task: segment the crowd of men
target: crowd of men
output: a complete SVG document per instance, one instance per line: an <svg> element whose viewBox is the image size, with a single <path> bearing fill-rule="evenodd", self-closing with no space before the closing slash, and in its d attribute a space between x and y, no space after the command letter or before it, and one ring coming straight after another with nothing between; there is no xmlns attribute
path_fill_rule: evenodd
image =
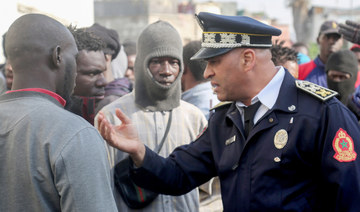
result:
<svg viewBox="0 0 360 212"><path fill-rule="evenodd" d="M320 54L313 60L309 59L307 45L300 43L285 48L283 41L273 41L282 31L246 16L228 16L202 12L194 15L203 31L202 40L183 44L180 33L164 19L150 24L141 32L137 41L126 41L121 44L117 32L98 24L83 28L65 26L53 18L39 14L27 14L17 19L3 36L3 46L6 59L0 74L0 159L3 164L0 168L0 211L247 211L360 211L360 160L357 154L360 149L360 77L358 73L360 65L360 25L350 21L340 25L334 21L326 21L321 25L317 39ZM343 47L343 39L354 43L350 50Z"/></svg>

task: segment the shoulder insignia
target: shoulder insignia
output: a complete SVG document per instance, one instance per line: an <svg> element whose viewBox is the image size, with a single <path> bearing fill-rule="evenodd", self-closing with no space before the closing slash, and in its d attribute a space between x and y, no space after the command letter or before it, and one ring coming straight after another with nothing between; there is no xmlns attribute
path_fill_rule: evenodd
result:
<svg viewBox="0 0 360 212"><path fill-rule="evenodd" d="M296 80L295 82L297 87L298 88L314 96L323 101L325 101L339 94L337 92L321 86L307 81L300 80Z"/></svg>
<svg viewBox="0 0 360 212"><path fill-rule="evenodd" d="M350 162L355 160L357 156L357 154L354 150L354 143L352 139L347 133L346 131L341 128L337 131L337 132L334 138L333 143L333 149L335 150L335 154L333 157L340 162Z"/></svg>
<svg viewBox="0 0 360 212"><path fill-rule="evenodd" d="M210 111L221 107L225 105L227 105L233 103L232 101L223 101L225 102L220 102L216 105L210 109Z"/></svg>

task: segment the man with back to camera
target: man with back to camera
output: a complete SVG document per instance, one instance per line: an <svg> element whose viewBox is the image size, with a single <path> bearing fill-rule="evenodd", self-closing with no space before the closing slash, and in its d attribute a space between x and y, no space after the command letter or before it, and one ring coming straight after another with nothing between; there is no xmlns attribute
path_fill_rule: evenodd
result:
<svg viewBox="0 0 360 212"><path fill-rule="evenodd" d="M14 77L12 89L0 97L0 159L2 163L0 167L0 211L117 211L111 189L110 171L106 153L101 137L95 128L90 125L83 119L63 109L73 90L76 73L76 58L78 51L73 37L67 28L57 21L44 15L36 14L29 14L20 17L11 25L8 31L5 46L9 61L13 67Z"/></svg>
<svg viewBox="0 0 360 212"><path fill-rule="evenodd" d="M324 87L327 87L327 81L325 69L325 65L330 55L331 54L341 49L343 45L343 40L342 36L339 32L339 27L336 21L326 21L321 25L317 40L317 44L318 42L320 48L320 52L318 56L313 60L307 63L301 64L299 67L299 77L298 79L302 80L306 80Z"/></svg>
<svg viewBox="0 0 360 212"><path fill-rule="evenodd" d="M220 178L224 211L349 211L356 212L360 211L360 160L357 155L360 149L360 130L355 116L335 98L335 92L306 81L295 80L283 67L275 67L270 57L271 37L280 35L281 31L245 16L225 16L202 12L197 16L204 31L202 48L192 59L206 59L208 63L204 76L210 78L220 101L231 101L217 108L208 121L208 127L198 139L188 145L182 146L173 151L169 157L163 158L153 152L141 142L130 120L120 110L116 111L123 124L115 127L107 121L102 113L98 115L99 130L108 143L130 154L133 163L129 166L131 178L140 186L162 193L177 195L184 193L216 176Z"/></svg>
<svg viewBox="0 0 360 212"><path fill-rule="evenodd" d="M141 33L138 39L137 46L137 52L134 69L135 71L135 85L134 90L130 93L121 97L103 108L101 111L109 119L112 124L121 124L115 113L115 108L119 108L131 119L139 133L142 142L150 148L154 150L159 148L162 138L164 142L160 150L159 154L165 157L169 155L176 147L188 143L199 135L206 125L206 119L200 110L193 105L181 100L181 77L183 73L182 44L181 37L175 28L167 22L163 21L158 21L147 26ZM184 195L178 196L161 195L157 196L155 200L140 210L143 211L162 211L166 212L177 211L184 211L195 212L199 210L199 202L198 191L195 189ZM129 155L110 146L109 147L109 155L113 172L116 165ZM122 198L118 190L114 189L114 193L119 211L132 211ZM166 130L169 125L168 135L166 135Z"/></svg>

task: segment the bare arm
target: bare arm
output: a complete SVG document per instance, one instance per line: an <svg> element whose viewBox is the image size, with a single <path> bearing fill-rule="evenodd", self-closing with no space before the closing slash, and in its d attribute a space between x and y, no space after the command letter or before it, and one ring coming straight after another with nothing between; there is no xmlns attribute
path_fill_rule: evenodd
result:
<svg viewBox="0 0 360 212"><path fill-rule="evenodd" d="M98 129L103 138L105 139L108 144L120 150L128 153L137 167L141 167L145 156L145 148L144 144L140 141L137 133L134 126L131 121L120 109L116 109L116 116L120 119L122 123L116 127L107 121L103 113L99 111L98 122Z"/></svg>

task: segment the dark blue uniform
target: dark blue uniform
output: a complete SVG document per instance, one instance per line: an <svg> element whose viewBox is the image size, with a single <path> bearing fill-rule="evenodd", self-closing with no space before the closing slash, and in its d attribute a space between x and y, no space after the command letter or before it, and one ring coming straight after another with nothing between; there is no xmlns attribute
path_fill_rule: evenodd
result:
<svg viewBox="0 0 360 212"><path fill-rule="evenodd" d="M210 118L207 130L195 141L188 145L177 148L167 159L161 158L147 148L143 167L136 169L132 169L132 177L137 184L166 194L179 195L189 191L216 176L220 177L223 203L225 211L348 211L360 212L360 158L355 154L360 152L360 130L356 119L352 113L334 97L324 101L296 87L295 80L286 72L280 91L279 96L273 108L264 115L256 124L246 140L244 137L241 117L234 103L217 108L215 113Z"/></svg>

